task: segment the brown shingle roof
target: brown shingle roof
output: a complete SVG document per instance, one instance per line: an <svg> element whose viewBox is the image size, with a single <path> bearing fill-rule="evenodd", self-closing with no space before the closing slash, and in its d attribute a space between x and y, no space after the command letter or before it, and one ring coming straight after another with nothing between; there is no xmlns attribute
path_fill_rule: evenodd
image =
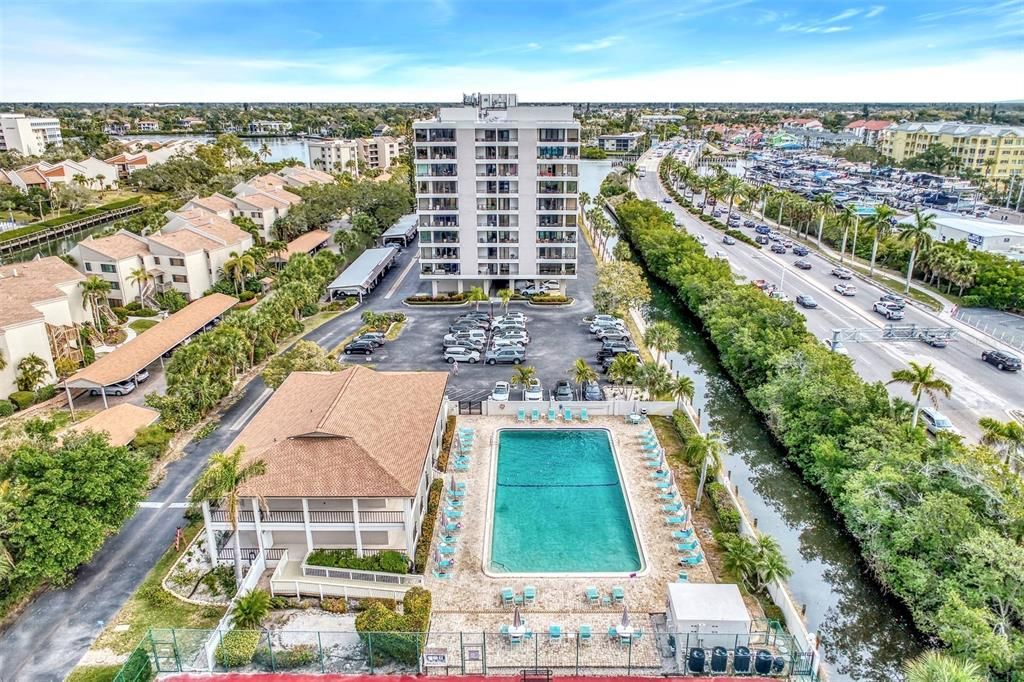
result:
<svg viewBox="0 0 1024 682"><path fill-rule="evenodd" d="M236 201L247 203L262 209L282 208L289 205L284 200L276 198L264 192L259 192L238 197Z"/></svg>
<svg viewBox="0 0 1024 682"><path fill-rule="evenodd" d="M7 266L0 266L0 328L37 319L43 319L43 315L33 304L59 299L67 296L56 286L60 284L83 281L85 276L57 257L53 256Z"/></svg>
<svg viewBox="0 0 1024 682"><path fill-rule="evenodd" d="M187 229L182 229L174 232L163 232L154 234L149 237L152 241L185 254L191 253L202 250L211 250L221 248L223 245L211 239Z"/></svg>
<svg viewBox="0 0 1024 682"><path fill-rule="evenodd" d="M281 260L287 261L294 255L298 253L308 253L313 249L330 239L330 233L324 230L314 230L304 234L289 242L282 256Z"/></svg>
<svg viewBox="0 0 1024 682"><path fill-rule="evenodd" d="M148 245L143 241L122 233L118 233L107 237L83 239L80 245L88 249L117 260L134 256L149 255Z"/></svg>
<svg viewBox="0 0 1024 682"><path fill-rule="evenodd" d="M66 380L72 387L89 386L104 386L129 379L142 369L159 358L162 354L177 345L237 303L238 299L224 294L214 293L193 302L105 356L101 357Z"/></svg>
<svg viewBox="0 0 1024 682"><path fill-rule="evenodd" d="M250 481L242 493L267 497L413 497L428 456L448 377L447 372L380 372L357 365L338 372L296 372L291 374L229 447L246 446L245 461L264 460L267 473Z"/></svg>
<svg viewBox="0 0 1024 682"><path fill-rule="evenodd" d="M121 403L100 412L79 423L69 427L69 431L81 433L88 430L108 433L110 445L121 446L130 443L134 438L138 429L153 424L161 416L157 410L128 403Z"/></svg>
<svg viewBox="0 0 1024 682"><path fill-rule="evenodd" d="M235 206L233 200L219 195L213 195L205 197L194 197L190 202L215 213L232 210Z"/></svg>

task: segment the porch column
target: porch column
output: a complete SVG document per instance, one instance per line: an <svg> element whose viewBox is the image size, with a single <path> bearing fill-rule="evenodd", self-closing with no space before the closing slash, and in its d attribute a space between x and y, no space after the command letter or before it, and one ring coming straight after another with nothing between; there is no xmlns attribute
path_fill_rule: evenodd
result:
<svg viewBox="0 0 1024 682"><path fill-rule="evenodd" d="M107 399L106 388L105 386L101 388L102 401L105 409L109 407Z"/></svg>
<svg viewBox="0 0 1024 682"><path fill-rule="evenodd" d="M360 522L358 502L358 498L352 498L353 520L357 557L363 557L363 550L361 538Z"/></svg>
<svg viewBox="0 0 1024 682"><path fill-rule="evenodd" d="M407 552L407 556L411 558L415 556L415 521L412 510L412 498L403 498L404 516L404 527L406 539Z"/></svg>
<svg viewBox="0 0 1024 682"><path fill-rule="evenodd" d="M216 567L217 563L217 550L214 532L211 526L212 520L212 516L210 510L210 506L208 501L203 501L202 506L202 510L204 521L204 528L208 550L208 554L210 558L211 568Z"/></svg>
<svg viewBox="0 0 1024 682"><path fill-rule="evenodd" d="M77 421L74 408L72 395L70 391L70 387L65 383L66 396L68 403L70 411L72 423Z"/></svg>
<svg viewBox="0 0 1024 682"><path fill-rule="evenodd" d="M304 528L307 546L307 550L311 553L314 549L312 535L310 524L310 518L307 498L302 498L302 509Z"/></svg>
<svg viewBox="0 0 1024 682"><path fill-rule="evenodd" d="M254 518L255 529L257 541L257 546L261 556L264 556L264 546L262 534L262 526L259 506L256 498L251 498L251 505Z"/></svg>

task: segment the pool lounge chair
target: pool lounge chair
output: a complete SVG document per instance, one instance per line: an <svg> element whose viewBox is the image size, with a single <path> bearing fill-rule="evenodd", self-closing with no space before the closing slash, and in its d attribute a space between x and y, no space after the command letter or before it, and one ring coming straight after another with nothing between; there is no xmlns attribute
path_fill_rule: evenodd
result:
<svg viewBox="0 0 1024 682"><path fill-rule="evenodd" d="M685 542L676 544L676 550L680 552L689 552L697 548L699 543L695 538Z"/></svg>
<svg viewBox="0 0 1024 682"><path fill-rule="evenodd" d="M688 574L684 571L678 573L677 583L678 582L683 583L688 582Z"/></svg>
<svg viewBox="0 0 1024 682"><path fill-rule="evenodd" d="M455 462L453 465L453 471L464 472L469 470L469 462Z"/></svg>
<svg viewBox="0 0 1024 682"><path fill-rule="evenodd" d="M655 471L648 476L654 480L667 480L670 475L668 470Z"/></svg>
<svg viewBox="0 0 1024 682"><path fill-rule="evenodd" d="M665 519L667 525L680 525L686 521L685 517L681 516L669 516Z"/></svg>
<svg viewBox="0 0 1024 682"><path fill-rule="evenodd" d="M585 591L585 596L589 604L594 605L598 605L600 596L597 586L588 586Z"/></svg>
<svg viewBox="0 0 1024 682"><path fill-rule="evenodd" d="M555 422L557 418L557 414L555 408L550 408L547 413L547 420L552 423Z"/></svg>
<svg viewBox="0 0 1024 682"><path fill-rule="evenodd" d="M445 510L446 515L450 518L455 518L457 519L462 517L464 512L450 507Z"/></svg>
<svg viewBox="0 0 1024 682"><path fill-rule="evenodd" d="M586 408L581 408L580 415L580 421L584 423L589 422L589 417L588 412Z"/></svg>
<svg viewBox="0 0 1024 682"><path fill-rule="evenodd" d="M435 569L432 572L435 579L443 580L447 580L450 576L450 574L443 571L439 571Z"/></svg>
<svg viewBox="0 0 1024 682"><path fill-rule="evenodd" d="M682 508L682 503L676 503L674 504L666 504L661 507L662 512L679 512Z"/></svg>
<svg viewBox="0 0 1024 682"><path fill-rule="evenodd" d="M690 556L680 558L680 564L691 565L697 565L702 562L704 557L702 551L700 553Z"/></svg>
<svg viewBox="0 0 1024 682"><path fill-rule="evenodd" d="M564 421L568 422L572 422L573 421L573 417L571 409L566 408L564 411L563 416Z"/></svg>
<svg viewBox="0 0 1024 682"><path fill-rule="evenodd" d="M465 497L466 493L464 490L453 490L449 488L446 488L448 499L460 499Z"/></svg>
<svg viewBox="0 0 1024 682"><path fill-rule="evenodd" d="M673 539L689 539L693 534L693 528L689 528L682 530L672 531L672 535Z"/></svg>
<svg viewBox="0 0 1024 682"><path fill-rule="evenodd" d="M514 598L515 594L513 588L509 587L501 588L500 594L500 598L502 606L512 606L514 603Z"/></svg>
<svg viewBox="0 0 1024 682"><path fill-rule="evenodd" d="M538 423L540 420L540 413L539 409L533 409L531 412L531 423Z"/></svg>
<svg viewBox="0 0 1024 682"><path fill-rule="evenodd" d="M557 624L550 624L548 631L548 636L550 641L557 641L561 640L562 636L561 626Z"/></svg>
<svg viewBox="0 0 1024 682"><path fill-rule="evenodd" d="M462 509L464 504L463 500L459 499L450 499L446 502L451 508L458 509ZM672 511L667 509L664 511Z"/></svg>
<svg viewBox="0 0 1024 682"><path fill-rule="evenodd" d="M582 643L586 643L592 641L592 627L588 624L581 624L578 631L579 641Z"/></svg>
<svg viewBox="0 0 1024 682"><path fill-rule="evenodd" d="M654 442L646 443L641 445L642 449L646 452L655 452L660 450L660 445L656 441L652 441Z"/></svg>
<svg viewBox="0 0 1024 682"><path fill-rule="evenodd" d="M524 604L531 604L535 603L536 597L536 590L535 586L529 585L525 585L523 592Z"/></svg>
<svg viewBox="0 0 1024 682"><path fill-rule="evenodd" d="M453 560L449 559L441 559L436 562L436 566L443 569L450 568L453 566Z"/></svg>
<svg viewBox="0 0 1024 682"><path fill-rule="evenodd" d="M674 491L666 493L659 493L656 499L661 502L672 503L678 501L677 495Z"/></svg>
<svg viewBox="0 0 1024 682"><path fill-rule="evenodd" d="M620 586L614 586L612 589L612 599L615 604L621 604L624 600L625 594L624 589Z"/></svg>
<svg viewBox="0 0 1024 682"><path fill-rule="evenodd" d="M518 423L524 423L526 420L526 413L525 408L519 408L516 415L516 419Z"/></svg>
<svg viewBox="0 0 1024 682"><path fill-rule="evenodd" d="M443 544L439 544L438 549L439 553L443 555L450 555L455 554L457 548Z"/></svg>
<svg viewBox="0 0 1024 682"><path fill-rule="evenodd" d="M649 458L644 464L645 468L652 469L658 469L661 465L661 460L660 456L655 458Z"/></svg>
<svg viewBox="0 0 1024 682"><path fill-rule="evenodd" d="M655 487L660 490L669 490L674 486L670 480L666 480L662 479L656 483Z"/></svg>

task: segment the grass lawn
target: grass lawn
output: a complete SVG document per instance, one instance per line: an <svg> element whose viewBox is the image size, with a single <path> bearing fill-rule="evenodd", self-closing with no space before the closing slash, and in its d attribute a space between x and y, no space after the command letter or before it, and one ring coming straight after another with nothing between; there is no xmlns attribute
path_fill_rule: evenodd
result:
<svg viewBox="0 0 1024 682"><path fill-rule="evenodd" d="M119 655L128 655L151 628L207 629L215 627L225 612L227 607L194 605L179 600L165 592L166 599L160 598L158 604L139 596L154 588L160 588L161 581L180 554L172 546L160 559L141 584L96 640L93 647L99 649L108 649ZM202 524L196 521L184 529L185 542L183 548L201 531Z"/></svg>
<svg viewBox="0 0 1024 682"><path fill-rule="evenodd" d="M330 320L339 315L341 313L334 311L329 311L325 312L320 312L302 320L303 330L298 336L301 337ZM294 337L290 337L283 345L290 345L295 340Z"/></svg>
<svg viewBox="0 0 1024 682"><path fill-rule="evenodd" d="M127 325L138 333L140 333L157 325L160 321L152 319L136 319Z"/></svg>
<svg viewBox="0 0 1024 682"><path fill-rule="evenodd" d="M120 665L104 665L102 666L80 666L75 668L66 679L65 682L108 682L112 681L121 667Z"/></svg>

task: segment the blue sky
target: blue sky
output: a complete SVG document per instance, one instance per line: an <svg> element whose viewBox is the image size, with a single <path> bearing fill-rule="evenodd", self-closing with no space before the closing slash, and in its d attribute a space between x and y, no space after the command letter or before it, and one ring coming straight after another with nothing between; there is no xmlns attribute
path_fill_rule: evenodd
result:
<svg viewBox="0 0 1024 682"><path fill-rule="evenodd" d="M0 5L0 101L451 101L470 91L517 92L524 101L998 101L1024 98L1024 0L873 0L861 1L677 0L489 0L333 0L174 0L1 0Z"/></svg>

